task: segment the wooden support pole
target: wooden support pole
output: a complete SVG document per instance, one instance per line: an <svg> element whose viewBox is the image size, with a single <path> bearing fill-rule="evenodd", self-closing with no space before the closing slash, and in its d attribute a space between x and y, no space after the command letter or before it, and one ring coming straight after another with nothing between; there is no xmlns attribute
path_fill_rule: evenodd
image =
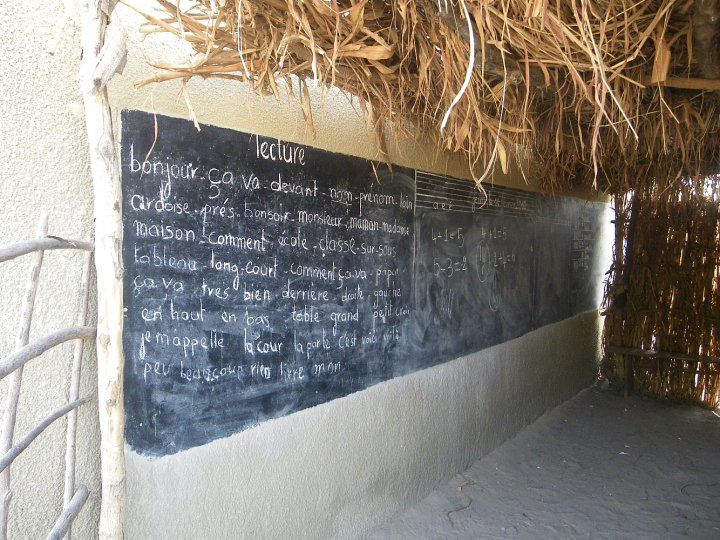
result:
<svg viewBox="0 0 720 540"><path fill-rule="evenodd" d="M29 274L22 306L20 320L20 326L16 340L16 348L20 349L28 343L39 276L43 260L44 251L40 250L34 253L30 263ZM22 379L23 369L21 367L8 378L8 389L3 416L2 432L0 436L0 453L4 454L9 451L12 446ZM7 534L9 511L12 494L10 483L10 469L0 472L0 540L6 540ZM48 215L43 215L40 219L37 232L40 237L48 234Z"/></svg>
<svg viewBox="0 0 720 540"><path fill-rule="evenodd" d="M47 536L47 540L61 540L65 534L69 535L72 523L82 509L88 497L89 492L86 486L81 485L73 496L69 504L66 505L62 513L51 531Z"/></svg>
<svg viewBox="0 0 720 540"><path fill-rule="evenodd" d="M38 357L48 350L67 341L78 339L86 340L96 337L96 331L94 327L83 326L67 328L53 333L25 346L11 354L0 362L0 380L23 366L31 360Z"/></svg>
<svg viewBox="0 0 720 540"><path fill-rule="evenodd" d="M71 411L90 400L86 397L67 404L57 409L45 418L3 456L0 460L0 471L4 470L53 422Z"/></svg>
<svg viewBox="0 0 720 540"><path fill-rule="evenodd" d="M634 374L633 357L629 355L623 355L625 376L624 377L625 381L624 386L624 397L628 397L632 393L633 389L634 381Z"/></svg>
<svg viewBox="0 0 720 540"><path fill-rule="evenodd" d="M101 539L122 539L125 501L124 421L123 376L124 360L122 346L123 314L123 270L121 254L122 239L121 192L120 169L109 102L105 85L112 75L109 68L102 60L110 57L122 59L115 51L104 51L105 36L114 2L105 0L78 0L81 35L82 59L80 69L80 85L84 101L90 168L93 182L95 227L95 261L98 293L97 340L99 423L101 435L101 509L98 534ZM118 62L114 69L120 69L122 62Z"/></svg>
<svg viewBox="0 0 720 540"><path fill-rule="evenodd" d="M47 236L17 243L7 246L0 247L0 263L4 262L29 253L42 250L75 249L90 251L94 248L92 242L77 240L65 239L57 237Z"/></svg>
<svg viewBox="0 0 720 540"><path fill-rule="evenodd" d="M632 294L631 287L636 251L635 247L637 242L636 233L641 213L641 197L636 191L632 196L628 221L625 246L625 251L623 259L622 273L620 282L623 288L622 296L618 299L618 305L622 310L621 315L622 319L619 328L621 331L621 340L625 340L625 332L628 313L625 309ZM632 390L630 378L634 377L631 366L627 363L633 361L625 355L623 368L625 384L625 396L627 397ZM616 356L622 359L624 356Z"/></svg>
<svg viewBox="0 0 720 540"><path fill-rule="evenodd" d="M75 495L76 449L77 415L77 409L73 409L68 414L66 434L65 471L64 492L64 509L68 510ZM87 322L87 315L89 296L89 285L92 260L92 253L88 252L84 255L80 291L80 305L77 322L78 326L85 326ZM79 398L83 350L86 343L82 340L77 340L74 345L73 360L71 371L68 401L72 402ZM71 520L67 527L66 540L71 540Z"/></svg>

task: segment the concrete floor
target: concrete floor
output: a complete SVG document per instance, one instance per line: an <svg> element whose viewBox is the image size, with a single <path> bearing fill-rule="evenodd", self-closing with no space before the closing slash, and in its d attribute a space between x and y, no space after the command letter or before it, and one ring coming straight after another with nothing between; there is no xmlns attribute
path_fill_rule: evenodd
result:
<svg viewBox="0 0 720 540"><path fill-rule="evenodd" d="M720 417L716 412L633 397L625 399L611 393L590 389L546 414L531 426L434 492L416 506L379 529L371 537L376 539L459 538L477 539L520 538L664 539L675 538L720 539Z"/></svg>

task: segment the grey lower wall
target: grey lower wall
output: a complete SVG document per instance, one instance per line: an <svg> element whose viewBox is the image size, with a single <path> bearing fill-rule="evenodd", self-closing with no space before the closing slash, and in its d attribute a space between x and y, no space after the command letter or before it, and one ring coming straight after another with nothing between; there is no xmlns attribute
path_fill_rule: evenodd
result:
<svg viewBox="0 0 720 540"><path fill-rule="evenodd" d="M489 452L548 410L590 384L594 378L599 347L600 319L595 310L540 329L522 337L463 358L379 384L364 391L259 426L223 440L164 458L148 459L127 451L128 503L126 537L131 539L250 538L358 538L426 495L433 488Z"/></svg>

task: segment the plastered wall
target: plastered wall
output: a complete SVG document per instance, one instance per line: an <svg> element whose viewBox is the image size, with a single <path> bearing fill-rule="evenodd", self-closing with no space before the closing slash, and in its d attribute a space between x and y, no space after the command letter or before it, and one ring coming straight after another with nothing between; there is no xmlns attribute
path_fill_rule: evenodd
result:
<svg viewBox="0 0 720 540"><path fill-rule="evenodd" d="M381 385L178 455L152 461L129 453L127 538L354 537L420 498L435 485L472 462L542 413L592 381L598 338L597 315L590 313L547 327L509 343ZM49 212L51 235L88 239L92 231L92 205L82 104L78 88L79 43L75 0L51 2L8 0L0 3L0 15L7 27L0 49L0 245L32 237L40 213ZM128 63L125 72L111 83L110 96L116 115L124 107L188 117L187 97L199 121L272 136L371 159L380 157L358 105L336 91L313 91L314 120L317 136L314 140L294 99L259 98L244 85L213 81L191 81L182 95L179 81L137 89L132 85L154 73L146 64L160 58L188 59L188 50L156 35L140 41L137 29L142 19L121 5L116 13L130 34ZM65 421L60 419L14 463L11 538L33 538L45 536L62 510ZM79 301L77 294L82 254L57 251L46 254L31 339L74 324ZM17 432L19 437L66 400L73 345L66 343L26 367ZM95 538L99 511L99 436L96 404L89 403L80 412L78 443L78 483L87 484L92 494L75 527L76 538ZM13 350L28 261L25 257L0 266L0 357ZM391 159L396 163L468 178L466 163L462 157L434 153L434 146L413 140L388 141ZM91 347L86 348L81 395L95 393L96 360ZM493 179L499 184L536 189L517 173ZM7 387L1 383L1 408Z"/></svg>
<svg viewBox="0 0 720 540"><path fill-rule="evenodd" d="M423 498L430 490L493 449L543 413L591 383L594 376L593 360L598 352L599 321L595 313L586 313L527 334L511 342L435 367L373 386L366 390L289 416L263 423L259 427L207 445L152 461L131 453L127 456L130 475L128 537L145 539L238 538L359 538L398 512Z"/></svg>
<svg viewBox="0 0 720 540"><path fill-rule="evenodd" d="M8 22L0 46L0 245L32 237L41 212L49 212L50 234L74 238L89 238L92 227L92 205L82 109L76 76L80 52L77 35L69 24L58 26L64 15L63 1L50 2L10 0L0 3L0 17ZM14 496L11 503L10 537L17 539L44 538L62 510L65 428L64 418L48 428L11 467ZM79 303L78 291L81 273L82 253L57 251L47 253L41 274L30 340L74 324ZM66 401L73 345L66 344L29 363L25 370L15 440L28 432L43 418ZM78 522L78 538L93 538L99 509L99 471L97 409L95 402L83 406L79 413L78 482L86 484L93 494ZM0 357L5 357L14 347L29 258L24 257L0 265ZM96 392L95 355L87 346L81 388L82 396ZM7 390L4 381L0 386L0 407L4 407Z"/></svg>

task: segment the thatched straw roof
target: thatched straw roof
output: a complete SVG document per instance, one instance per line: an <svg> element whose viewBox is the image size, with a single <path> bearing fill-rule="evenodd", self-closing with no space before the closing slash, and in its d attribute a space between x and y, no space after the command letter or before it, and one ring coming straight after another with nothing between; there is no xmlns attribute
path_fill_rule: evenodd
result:
<svg viewBox="0 0 720 540"><path fill-rule="evenodd" d="M667 186L681 178L720 172L720 49L718 42L720 0L200 0L188 3L157 0L158 11L146 14L145 32L170 32L191 43L198 53L192 65L157 65L162 71L148 83L199 76L250 81L259 92L279 94L278 82L290 76L337 87L364 100L380 133L388 121L397 129L417 130L437 139L440 146L467 154L479 180L493 167L508 168L518 144L530 151L533 172L549 188L583 183L618 192L649 182ZM301 87L301 106L311 122L306 86Z"/></svg>

